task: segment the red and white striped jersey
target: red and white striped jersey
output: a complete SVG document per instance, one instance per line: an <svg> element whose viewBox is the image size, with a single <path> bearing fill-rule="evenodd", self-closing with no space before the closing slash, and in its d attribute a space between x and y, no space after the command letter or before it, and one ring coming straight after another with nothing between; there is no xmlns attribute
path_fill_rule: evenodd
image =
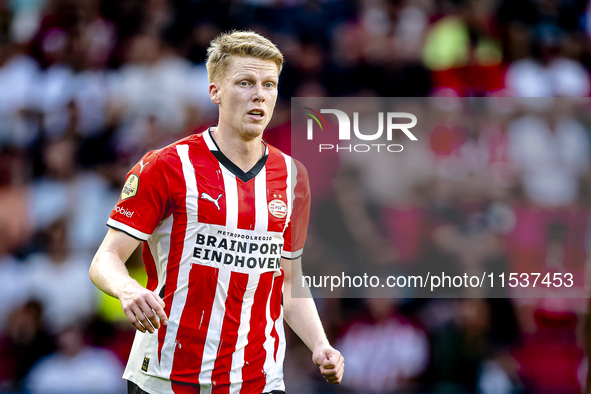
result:
<svg viewBox="0 0 591 394"><path fill-rule="evenodd" d="M188 137L160 150L149 152L129 173L119 201L110 216L107 225L145 242L142 254L148 275L148 288L162 296L169 322L154 334L137 332L124 377L150 393L232 393L251 394L283 389L283 364L285 349L282 302L283 272L280 266L281 257L292 259L301 256L306 235L310 202L308 177L304 166L270 145L265 144L265 154L247 174L235 165L218 149L209 129L203 133Z"/></svg>

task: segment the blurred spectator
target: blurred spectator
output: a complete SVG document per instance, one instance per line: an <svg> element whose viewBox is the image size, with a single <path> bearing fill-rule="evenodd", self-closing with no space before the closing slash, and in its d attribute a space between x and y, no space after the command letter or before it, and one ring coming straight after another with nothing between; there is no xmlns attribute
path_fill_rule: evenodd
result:
<svg viewBox="0 0 591 394"><path fill-rule="evenodd" d="M159 146L166 145L187 128L188 114L191 105L189 88L196 88L190 84L192 68L188 61L176 55L170 46L156 37L140 35L130 39L128 62L113 77L112 83L114 104L122 113L122 127L119 131L118 141L123 151L146 151L151 146ZM206 91L208 84L198 87Z"/></svg>
<svg viewBox="0 0 591 394"><path fill-rule="evenodd" d="M98 245L106 233L105 220L117 200L118 191L112 189L108 181L96 172L86 171L78 173L76 162L76 139L67 137L57 140L49 140L43 148L43 161L46 176L35 180L29 187L30 218L36 230L43 231L58 220L65 218L67 223L67 237L65 241L68 248L87 253Z"/></svg>
<svg viewBox="0 0 591 394"><path fill-rule="evenodd" d="M491 3L482 2L449 2L442 2L446 8L443 15L439 15L432 25L426 37L423 49L423 60L426 66L433 71L434 85L440 87L451 88L457 91L462 96L484 95L502 89L503 85L502 79L503 71L501 49L497 40L494 36L494 29L490 12Z"/></svg>
<svg viewBox="0 0 591 394"><path fill-rule="evenodd" d="M543 114L530 113L516 119L508 125L508 135L509 149L512 161L516 170L520 171L525 193L530 200L539 206L548 207L567 207L575 203L579 196L579 183L581 179L589 169L591 154L588 132L581 123L568 114L557 114L555 109L545 105ZM544 104L539 100L535 100L539 105Z"/></svg>
<svg viewBox="0 0 591 394"><path fill-rule="evenodd" d="M53 340L45 330L42 317L43 310L41 304L36 301L29 301L24 305L13 310L7 318L8 323L0 339L0 391L9 391L22 388L23 380L30 369L39 359L54 350Z"/></svg>
<svg viewBox="0 0 591 394"><path fill-rule="evenodd" d="M44 322L48 330L52 333L58 332L69 325L86 322L93 315L98 295L98 291L90 281L88 274L91 256L73 252L67 247L66 238L66 226L64 222L57 222L47 231L48 241L48 252L35 254L29 257L29 274L31 278L31 296L42 301L44 308Z"/></svg>
<svg viewBox="0 0 591 394"><path fill-rule="evenodd" d="M0 331L6 330L6 326L9 321L8 317L10 313L24 304L30 297L32 291L29 276L29 271L27 266L21 262L18 262L12 255L0 255L0 298L2 301L0 304Z"/></svg>
<svg viewBox="0 0 591 394"><path fill-rule="evenodd" d="M570 59L562 54L561 49L565 47L560 41L568 40L563 31L557 27L550 25L541 25L535 33L533 56L518 60L511 64L507 70L506 79L506 86L512 96L523 97L550 97L555 96L578 97L589 97L591 86L589 73L578 60Z"/></svg>
<svg viewBox="0 0 591 394"><path fill-rule="evenodd" d="M4 88L0 89L0 147L7 145L25 146L31 143L36 136L36 129L27 123L26 111L35 105L35 95L40 71L37 63L30 57L23 53L19 53L18 49L4 38L0 37L0 85Z"/></svg>
<svg viewBox="0 0 591 394"><path fill-rule="evenodd" d="M368 310L368 315L359 318L350 324L335 345L340 350L347 361L347 378L342 384L355 391L370 392L390 392L395 390L414 391L413 382L427 367L429 360L429 343L423 330L398 313L396 309L395 301L391 299L370 298L365 300Z"/></svg>
<svg viewBox="0 0 591 394"><path fill-rule="evenodd" d="M579 380L579 370L583 360L584 352L577 338L577 317L575 313L555 310L541 309L525 304L520 309L520 321L522 325L522 344L514 350L513 354L520 366L519 375L525 386L532 392L546 392L577 393L581 392L582 384Z"/></svg>
<svg viewBox="0 0 591 394"><path fill-rule="evenodd" d="M27 191L27 185L25 182L25 176L28 165L25 153L23 150L13 147L7 146L0 149L0 255L8 251L13 251L25 245L32 234L32 227L28 216Z"/></svg>
<svg viewBox="0 0 591 394"><path fill-rule="evenodd" d="M58 350L42 359L34 366L26 378L25 386L32 394L51 393L110 393L114 394L125 393L125 381L121 378L123 371L123 366L116 356L108 350L86 346L85 344L82 330L76 326L71 326L62 330L57 337Z"/></svg>

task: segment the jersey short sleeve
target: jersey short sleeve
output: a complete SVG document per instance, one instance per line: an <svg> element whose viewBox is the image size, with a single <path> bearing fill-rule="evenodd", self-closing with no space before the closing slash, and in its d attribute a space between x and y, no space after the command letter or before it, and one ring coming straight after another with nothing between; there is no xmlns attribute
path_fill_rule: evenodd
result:
<svg viewBox="0 0 591 394"><path fill-rule="evenodd" d="M282 257L289 259L296 259L302 256L307 233L310 209L310 190L308 174L304 166L298 161L294 159L292 169L291 178L293 190L293 205L291 217L284 233L284 245L282 253Z"/></svg>
<svg viewBox="0 0 591 394"><path fill-rule="evenodd" d="M164 161L160 158L157 152L151 151L146 154L131 170L127 175L120 197L107 222L107 226L123 232L141 241L147 241L154 230L164 217L167 205L169 190Z"/></svg>

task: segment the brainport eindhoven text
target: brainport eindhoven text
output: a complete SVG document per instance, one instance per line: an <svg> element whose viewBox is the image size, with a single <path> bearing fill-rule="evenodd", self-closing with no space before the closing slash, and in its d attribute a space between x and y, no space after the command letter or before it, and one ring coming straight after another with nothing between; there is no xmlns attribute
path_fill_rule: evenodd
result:
<svg viewBox="0 0 591 394"><path fill-rule="evenodd" d="M193 256L198 259L208 261L239 267L252 269L271 270L280 268L281 255L283 244L275 243L266 243L260 241L270 241L273 237L265 236L254 236L239 234L233 234L222 231L217 232L226 236L218 237L211 235L198 234L196 240L197 246L194 247ZM229 239L225 237L235 237L238 239Z"/></svg>

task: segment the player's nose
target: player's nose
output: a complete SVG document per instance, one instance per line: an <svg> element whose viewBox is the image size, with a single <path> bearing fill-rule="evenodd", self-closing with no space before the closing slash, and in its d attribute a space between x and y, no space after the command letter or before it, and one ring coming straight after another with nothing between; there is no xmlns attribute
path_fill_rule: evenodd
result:
<svg viewBox="0 0 591 394"><path fill-rule="evenodd" d="M255 89L253 91L253 101L257 101L261 102L265 101L264 92L264 90L262 84L258 83L255 85Z"/></svg>

